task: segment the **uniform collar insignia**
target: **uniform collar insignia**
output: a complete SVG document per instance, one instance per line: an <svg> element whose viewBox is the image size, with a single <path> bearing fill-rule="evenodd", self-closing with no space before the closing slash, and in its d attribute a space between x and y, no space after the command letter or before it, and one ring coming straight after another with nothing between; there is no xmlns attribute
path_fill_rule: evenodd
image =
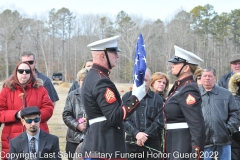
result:
<svg viewBox="0 0 240 160"><path fill-rule="evenodd" d="M100 70L98 71L104 72L102 73L108 76L109 76L110 72L108 69L98 64L93 64L92 68L95 69Z"/></svg>
<svg viewBox="0 0 240 160"><path fill-rule="evenodd" d="M175 86L178 86L188 81L192 81L193 79L193 77L191 76L189 76L183 79L179 80L178 79L175 83Z"/></svg>

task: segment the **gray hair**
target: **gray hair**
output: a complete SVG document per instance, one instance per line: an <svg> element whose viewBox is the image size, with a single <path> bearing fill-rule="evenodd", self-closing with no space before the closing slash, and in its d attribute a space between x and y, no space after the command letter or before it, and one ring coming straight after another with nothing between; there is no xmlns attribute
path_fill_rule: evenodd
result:
<svg viewBox="0 0 240 160"><path fill-rule="evenodd" d="M212 67L208 67L204 69L203 69L201 73L206 72L212 72L215 77L216 75L216 70Z"/></svg>

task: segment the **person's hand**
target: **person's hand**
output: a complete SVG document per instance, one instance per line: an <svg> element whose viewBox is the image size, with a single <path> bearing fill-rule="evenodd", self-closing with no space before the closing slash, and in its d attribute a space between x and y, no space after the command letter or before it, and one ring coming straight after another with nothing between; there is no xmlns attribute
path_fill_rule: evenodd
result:
<svg viewBox="0 0 240 160"><path fill-rule="evenodd" d="M85 122L79 123L77 127L78 130L82 132L86 129L87 124L86 120Z"/></svg>
<svg viewBox="0 0 240 160"><path fill-rule="evenodd" d="M137 140L137 142L136 142L138 146L144 146L144 142L140 141L142 140Z"/></svg>
<svg viewBox="0 0 240 160"><path fill-rule="evenodd" d="M79 125L78 123L77 129L82 132L86 129L87 123L87 119L84 117L80 118L78 120Z"/></svg>
<svg viewBox="0 0 240 160"><path fill-rule="evenodd" d="M137 141L137 145L142 146L144 146L144 144L147 140L148 139L148 135L146 133L142 132L138 132L136 136Z"/></svg>
<svg viewBox="0 0 240 160"><path fill-rule="evenodd" d="M141 86L137 87L136 84L133 84L132 95L136 96L140 102L146 94L146 90L145 85L146 85L144 81L143 84Z"/></svg>

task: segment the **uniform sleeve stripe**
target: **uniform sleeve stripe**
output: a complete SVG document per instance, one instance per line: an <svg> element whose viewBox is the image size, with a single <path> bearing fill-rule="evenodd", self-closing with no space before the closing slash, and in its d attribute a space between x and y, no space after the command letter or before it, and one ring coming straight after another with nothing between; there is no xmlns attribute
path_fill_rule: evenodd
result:
<svg viewBox="0 0 240 160"><path fill-rule="evenodd" d="M125 120L126 116L126 110L125 106L122 106L123 112L123 120Z"/></svg>

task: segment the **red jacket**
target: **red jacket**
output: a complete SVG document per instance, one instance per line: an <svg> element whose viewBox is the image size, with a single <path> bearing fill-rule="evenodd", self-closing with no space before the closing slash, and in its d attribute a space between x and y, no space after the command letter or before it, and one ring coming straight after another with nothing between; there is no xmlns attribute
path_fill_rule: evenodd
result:
<svg viewBox="0 0 240 160"><path fill-rule="evenodd" d="M25 129L22 124L20 120L16 120L15 115L17 112L23 108L23 104L22 99L19 95L19 94L24 92L20 86L16 86L17 89L15 91L11 91L8 87L3 88L0 94L0 122L5 124L3 129L1 138L2 142L2 154L7 153L8 153L9 149L9 140L21 134ZM51 117L53 113L53 104L49 97L47 90L42 86L40 86L37 88L33 88L32 89L31 84L28 84L26 88L26 106L36 106L40 109L41 113L41 119L40 128L44 131L49 133L47 122Z"/></svg>

